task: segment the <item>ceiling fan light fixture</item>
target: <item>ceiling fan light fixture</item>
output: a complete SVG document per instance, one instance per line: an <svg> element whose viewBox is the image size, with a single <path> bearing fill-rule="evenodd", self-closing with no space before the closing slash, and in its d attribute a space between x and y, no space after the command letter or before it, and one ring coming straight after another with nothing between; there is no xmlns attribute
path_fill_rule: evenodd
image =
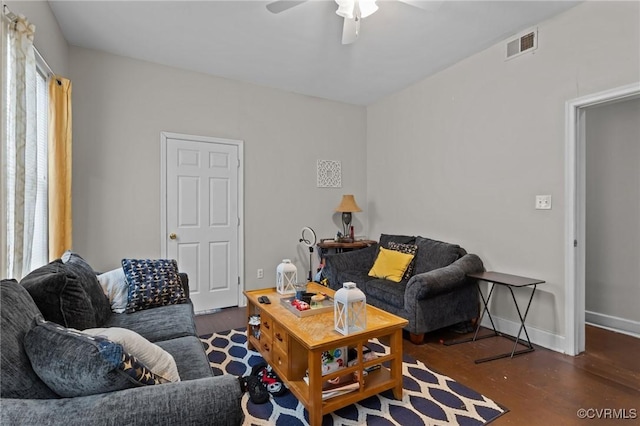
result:
<svg viewBox="0 0 640 426"><path fill-rule="evenodd" d="M378 10L378 6L376 4L376 0L356 0L357 3L359 3L360 14L361 18L365 18L376 12Z"/></svg>
<svg viewBox="0 0 640 426"><path fill-rule="evenodd" d="M375 2L378 0L335 0L338 5L338 8L336 14L346 19L353 19L357 16L364 18L374 13L379 9Z"/></svg>
<svg viewBox="0 0 640 426"><path fill-rule="evenodd" d="M335 0L338 5L338 9L336 10L336 14L344 18L349 19L354 19L355 4L355 0Z"/></svg>

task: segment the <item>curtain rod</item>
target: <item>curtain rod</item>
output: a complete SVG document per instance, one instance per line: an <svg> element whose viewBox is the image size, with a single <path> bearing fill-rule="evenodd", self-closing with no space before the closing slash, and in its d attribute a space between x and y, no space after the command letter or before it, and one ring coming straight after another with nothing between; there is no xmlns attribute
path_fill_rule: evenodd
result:
<svg viewBox="0 0 640 426"><path fill-rule="evenodd" d="M48 77L53 77L55 74L52 69L47 62L34 45L33 48L36 58L36 62L46 70L48 74Z"/></svg>
<svg viewBox="0 0 640 426"><path fill-rule="evenodd" d="M36 62L48 73L48 77L51 77L55 75L51 67L44 58L34 44L33 47L36 59ZM12 22L15 21L18 17L16 14L12 12L5 3L3 6L3 16Z"/></svg>

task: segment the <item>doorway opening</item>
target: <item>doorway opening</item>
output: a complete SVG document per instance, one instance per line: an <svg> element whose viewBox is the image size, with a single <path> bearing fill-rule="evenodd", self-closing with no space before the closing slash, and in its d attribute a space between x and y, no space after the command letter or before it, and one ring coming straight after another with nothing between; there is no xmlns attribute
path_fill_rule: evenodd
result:
<svg viewBox="0 0 640 426"><path fill-rule="evenodd" d="M565 121L566 126L565 139L565 260L565 352L570 355L577 355L585 350L585 334L586 250L586 109L589 107L640 98L640 82L629 85L582 97L566 102Z"/></svg>

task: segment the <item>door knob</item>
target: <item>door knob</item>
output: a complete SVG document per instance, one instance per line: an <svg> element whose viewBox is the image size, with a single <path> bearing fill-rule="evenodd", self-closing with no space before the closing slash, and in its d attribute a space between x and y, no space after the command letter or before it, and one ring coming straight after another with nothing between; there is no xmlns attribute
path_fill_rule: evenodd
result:
<svg viewBox="0 0 640 426"><path fill-rule="evenodd" d="M169 237L171 240L175 240L177 237L178 236L174 233L171 233L169 236Z"/></svg>

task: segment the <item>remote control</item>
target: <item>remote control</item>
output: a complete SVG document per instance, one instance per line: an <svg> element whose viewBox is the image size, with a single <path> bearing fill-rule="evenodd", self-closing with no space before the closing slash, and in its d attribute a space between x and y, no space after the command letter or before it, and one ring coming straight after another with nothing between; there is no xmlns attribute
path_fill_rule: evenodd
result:
<svg viewBox="0 0 640 426"><path fill-rule="evenodd" d="M270 301L268 297L266 296L260 296L258 299L259 303L270 304Z"/></svg>

